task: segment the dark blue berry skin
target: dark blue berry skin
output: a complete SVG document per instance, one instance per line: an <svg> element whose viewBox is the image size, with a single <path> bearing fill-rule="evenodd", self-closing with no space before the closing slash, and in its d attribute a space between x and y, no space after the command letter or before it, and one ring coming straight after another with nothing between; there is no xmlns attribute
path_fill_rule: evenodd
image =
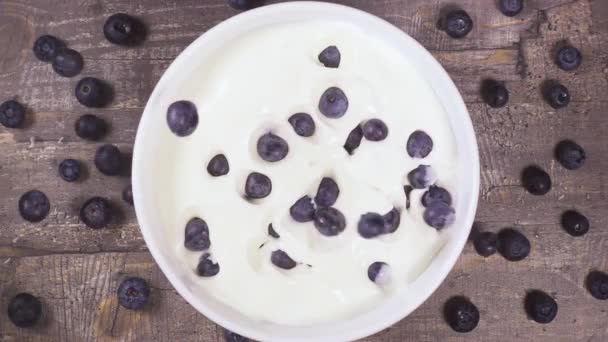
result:
<svg viewBox="0 0 608 342"><path fill-rule="evenodd" d="M550 191L552 186L552 182L550 177L545 171L540 168L536 166L528 166L523 170L522 175L522 183L525 189L532 195L541 196L546 194Z"/></svg>
<svg viewBox="0 0 608 342"><path fill-rule="evenodd" d="M361 216L357 228L359 233L363 238L368 239L374 238L381 235L385 232L385 220L383 216L379 214L375 213L366 213Z"/></svg>
<svg viewBox="0 0 608 342"><path fill-rule="evenodd" d="M269 177L261 173L257 172L253 172L248 175L246 180L245 187L245 194L248 198L253 199L259 199L267 197L271 193L272 189L272 183Z"/></svg>
<svg viewBox="0 0 608 342"><path fill-rule="evenodd" d="M118 175L122 170L123 161L121 151L115 146L110 144L106 144L99 147L96 152L94 160L94 163L98 170L105 175L112 176Z"/></svg>
<svg viewBox="0 0 608 342"><path fill-rule="evenodd" d="M420 165L408 173L408 179L411 186L415 189L424 189L430 186L434 182L434 178L431 167L428 165Z"/></svg>
<svg viewBox="0 0 608 342"><path fill-rule="evenodd" d="M208 253L204 253L201 257L197 266L197 274L202 277L212 277L218 274L220 270L220 266L218 262L214 262L210 259L211 255Z"/></svg>
<svg viewBox="0 0 608 342"><path fill-rule="evenodd" d="M77 75L82 71L84 63L82 56L79 52L71 49L65 48L59 51L56 55L53 61L52 66L54 71L59 75L65 77L72 77Z"/></svg>
<svg viewBox="0 0 608 342"><path fill-rule="evenodd" d="M42 305L39 299L28 293L20 293L11 299L8 305L8 317L14 325L20 328L26 328L34 326L40 319L42 315Z"/></svg>
<svg viewBox="0 0 608 342"><path fill-rule="evenodd" d="M558 311L558 304L553 298L544 292L537 290L529 291L525 298L525 308L529 318L533 319L536 323L547 324L554 320Z"/></svg>
<svg viewBox="0 0 608 342"><path fill-rule="evenodd" d="M247 338L230 331L226 329L224 329L224 341L227 342L248 342L251 341Z"/></svg>
<svg viewBox="0 0 608 342"><path fill-rule="evenodd" d="M417 130L412 133L408 139L406 149L409 156L413 158L424 158L428 156L431 152L433 148L433 141L427 133L423 131Z"/></svg>
<svg viewBox="0 0 608 342"><path fill-rule="evenodd" d="M593 271L586 277L586 286L591 295L595 298L599 300L608 300L608 274L598 271Z"/></svg>
<svg viewBox="0 0 608 342"><path fill-rule="evenodd" d="M72 159L64 159L59 165L59 174L62 179L68 182L73 182L77 181L80 177L81 171L81 164L79 161Z"/></svg>
<svg viewBox="0 0 608 342"><path fill-rule="evenodd" d="M276 239L280 238L280 236L274 229L271 222L271 224L268 225L268 235Z"/></svg>
<svg viewBox="0 0 608 342"><path fill-rule="evenodd" d="M136 277L131 277L123 280L117 290L117 294L120 305L129 310L140 310L144 308L150 296L150 289L147 283L144 279Z"/></svg>
<svg viewBox="0 0 608 342"><path fill-rule="evenodd" d="M100 108L108 104L112 99L112 90L110 86L104 82L94 77L85 77L78 82L75 89L75 95L79 103L87 107Z"/></svg>
<svg viewBox="0 0 608 342"><path fill-rule="evenodd" d="M521 0L499 0L499 3L498 1L500 11L506 16L512 17L518 15L522 11L524 6L523 2L525 1Z"/></svg>
<svg viewBox="0 0 608 342"><path fill-rule="evenodd" d="M339 195L340 191L338 185L333 179L328 177L324 177L321 181L318 188L316 195L314 199L315 203L320 207L329 207L335 204Z"/></svg>
<svg viewBox="0 0 608 342"><path fill-rule="evenodd" d="M264 160L270 162L277 162L283 160L287 155L289 151L289 147L286 141L282 138L272 133L268 133L263 135L258 139L257 144L257 151L259 156Z"/></svg>
<svg viewBox="0 0 608 342"><path fill-rule="evenodd" d="M504 107L508 103L509 99L509 92L505 86L503 82L499 82L494 80L485 80L482 84L481 92L482 98L490 107L495 108L499 108Z"/></svg>
<svg viewBox="0 0 608 342"><path fill-rule="evenodd" d="M191 135L197 127L199 119L197 109L193 102L183 100L181 101L176 101L170 105L167 111L167 123L170 130L176 135L180 137L185 137Z"/></svg>
<svg viewBox="0 0 608 342"><path fill-rule="evenodd" d="M452 204L452 199L450 193L445 189L441 187L435 185L431 185L427 191L422 195L421 202L424 207L427 207L430 203L438 201L444 203L449 206Z"/></svg>
<svg viewBox="0 0 608 342"><path fill-rule="evenodd" d="M443 20L442 27L445 31L450 37L458 39L463 38L470 33L473 28L473 22L471 18L468 13L463 10L453 10L447 14Z"/></svg>
<svg viewBox="0 0 608 342"><path fill-rule="evenodd" d="M113 210L112 206L108 200L104 198L100 197L93 197L86 201L81 208L79 215L81 220L87 227L95 229L100 229L105 227L109 224L112 219L113 215Z"/></svg>
<svg viewBox="0 0 608 342"><path fill-rule="evenodd" d="M446 204L439 201L429 203L425 210L423 214L423 218L426 223L430 226L435 228L439 230L445 228L453 223L455 219L455 212L453 208Z"/></svg>
<svg viewBox="0 0 608 342"><path fill-rule="evenodd" d="M386 234L394 233L398 228L400 224L401 214L401 213L397 208L393 208L393 209L383 216L384 224L384 229L383 233Z"/></svg>
<svg viewBox="0 0 608 342"><path fill-rule="evenodd" d="M122 197L123 201L132 206L134 205L132 189L132 185L129 184L129 185L124 188L122 192Z"/></svg>
<svg viewBox="0 0 608 342"><path fill-rule="evenodd" d="M349 103L348 99L344 93L340 88L336 87L330 87L323 93L320 99L318 107L321 113L325 116L329 118L336 119L342 117L346 113L348 109Z"/></svg>
<svg viewBox="0 0 608 342"><path fill-rule="evenodd" d="M341 59L341 55L339 49L335 46L329 46L320 53L318 57L319 61L327 68L338 68L340 64Z"/></svg>
<svg viewBox="0 0 608 342"><path fill-rule="evenodd" d="M404 188L404 192L406 196L406 209L408 209L409 210L411 206L411 200L410 198L412 190L413 192L413 187L409 185L405 185Z"/></svg>
<svg viewBox="0 0 608 342"><path fill-rule="evenodd" d="M332 207L326 208L319 208L315 213L314 224L316 228L322 235L330 237L338 235L343 232L346 226L346 220L343 214L338 210Z"/></svg>
<svg viewBox="0 0 608 342"><path fill-rule="evenodd" d="M222 176L228 174L230 169L228 161L224 154L218 154L211 159L208 164L207 169L208 172L211 176L216 177Z"/></svg>
<svg viewBox="0 0 608 342"><path fill-rule="evenodd" d="M388 135L388 128L385 123L381 120L377 119L371 119L366 121L362 128L363 130L363 135L367 140L376 142L384 140Z"/></svg>
<svg viewBox="0 0 608 342"><path fill-rule="evenodd" d="M233 8L239 10L246 10L251 9L258 6L262 4L264 2L261 0L227 0L227 3Z"/></svg>
<svg viewBox="0 0 608 342"><path fill-rule="evenodd" d="M350 132L344 145L344 149L346 150L349 155L352 155L354 152L360 145L363 138L363 130L359 124L357 127L356 127Z"/></svg>
<svg viewBox="0 0 608 342"><path fill-rule="evenodd" d="M531 247L529 240L520 232L514 229L508 228L500 231L498 235L497 248L500 254L506 259L510 261L519 261L525 259L529 255Z"/></svg>
<svg viewBox="0 0 608 342"><path fill-rule="evenodd" d="M118 13L109 17L106 21L103 27L103 32L106 39L110 42L114 44L128 46L135 46L140 44L145 40L147 33L145 25L137 19L125 13Z"/></svg>
<svg viewBox="0 0 608 342"><path fill-rule="evenodd" d="M444 306L444 317L446 321L453 330L460 333L466 333L475 329L478 324L480 319L480 315L477 307L466 298L461 296L457 296L449 299Z"/></svg>
<svg viewBox="0 0 608 342"><path fill-rule="evenodd" d="M281 250L276 250L271 253L271 262L276 266L282 269L289 270L294 268L298 265L297 264L288 254Z"/></svg>
<svg viewBox="0 0 608 342"><path fill-rule="evenodd" d="M304 223L309 222L314 220L315 209L312 200L309 196L304 196L296 201L289 209L290 215L296 222Z"/></svg>
<svg viewBox="0 0 608 342"><path fill-rule="evenodd" d="M46 218L50 210L50 203L47 197L43 192L36 190L32 190L25 193L20 197L18 205L21 216L26 220L33 223L42 221L45 217Z"/></svg>
<svg viewBox="0 0 608 342"><path fill-rule="evenodd" d="M375 282L378 275L383 266L386 266L387 264L383 262L373 262L368 268L368 273L367 271L368 278L370 281Z"/></svg>
<svg viewBox="0 0 608 342"><path fill-rule="evenodd" d="M297 135L304 137L310 137L314 135L316 128L316 126L312 116L306 113L296 113L291 116L288 121L293 128Z"/></svg>
<svg viewBox="0 0 608 342"><path fill-rule="evenodd" d="M0 124L8 128L17 128L22 127L25 120L25 115L26 111L24 106L18 102L13 100L8 100L0 105Z"/></svg>
<svg viewBox="0 0 608 342"><path fill-rule="evenodd" d="M557 52L556 57L556 63L561 70L568 71L572 71L577 69L581 65L582 61L582 55L580 51L576 48L572 46L565 46L560 48Z"/></svg>
<svg viewBox="0 0 608 342"><path fill-rule="evenodd" d="M77 135L81 138L95 141L100 139L106 134L107 130L107 126L106 122L102 119L94 115L90 114L85 114L78 119L75 124L75 131Z"/></svg>
<svg viewBox="0 0 608 342"><path fill-rule="evenodd" d="M544 97L546 101L552 108L556 109L560 109L565 108L569 104L571 100L569 90L565 86L554 81L548 81L544 86Z"/></svg>
<svg viewBox="0 0 608 342"><path fill-rule="evenodd" d="M33 52L36 57L40 60L44 62L52 62L57 54L64 46L63 42L53 36L49 35L43 35L38 38L35 42L33 48Z"/></svg>
<svg viewBox="0 0 608 342"><path fill-rule="evenodd" d="M589 231L590 225L588 219L583 215L577 211L573 210L570 210L563 213L561 217L561 222L562 226L566 232L572 236L577 237L584 235Z"/></svg>
<svg viewBox="0 0 608 342"><path fill-rule="evenodd" d="M473 241L475 250L479 255L484 257L488 257L496 253L497 249L497 238L498 240L497 234L490 232L481 232L475 236Z"/></svg>
<svg viewBox="0 0 608 342"><path fill-rule="evenodd" d="M185 236L184 245L188 250L195 251L201 251L205 250L209 248L211 243L210 241L209 230L207 223L203 220L197 217L190 220L186 225L185 230Z"/></svg>
<svg viewBox="0 0 608 342"><path fill-rule="evenodd" d="M555 152L555 156L559 163L564 167L569 170L575 170L581 168L584 164L586 160L586 153L584 149L579 145L575 142L571 140L563 140L556 145Z"/></svg>

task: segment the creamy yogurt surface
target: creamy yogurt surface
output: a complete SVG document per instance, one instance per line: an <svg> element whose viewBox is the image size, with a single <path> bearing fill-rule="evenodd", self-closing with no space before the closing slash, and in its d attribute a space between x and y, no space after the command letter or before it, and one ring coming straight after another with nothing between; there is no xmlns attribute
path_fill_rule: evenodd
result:
<svg viewBox="0 0 608 342"><path fill-rule="evenodd" d="M425 223L420 198L426 190L412 190L408 209L404 186L409 184L407 174L419 165L431 165L437 176L437 185L456 192L456 144L445 113L432 88L402 53L351 24L323 21L308 21L298 23L275 25L252 31L233 41L228 41L184 80L161 95L161 102L166 108L175 101L186 100L196 104L199 120L196 130L188 137L178 137L167 128L160 136L173 159L159 161L157 166L168 176L158 185L159 210L163 220L165 241L183 261L184 267L191 269L189 285L195 293L208 294L251 318L289 325L303 325L348 318L372 308L399 289L407 288L427 266L444 243L441 232ZM298 223L290 216L289 209L303 195L314 197L322 177L332 177L341 189L335 206L346 218L344 232L332 237L321 235L312 222ZM202 253L188 250L184 245L184 227L195 216L207 222L211 244L208 252L221 269L214 277L201 277L195 272ZM394 233L365 240L356 229L361 215L370 212L385 214L394 208L400 210L400 225ZM388 135L384 141L375 142L364 139L351 156L342 147L352 129L372 118L379 118L388 126ZM334 119L321 115L318 106L320 97L328 87L340 87L348 97L349 107L344 117ZM259 136L270 132L281 137L289 144L289 152L283 160L272 163L262 160L255 149ZM244 185L247 175L254 171L267 175L272 180L272 191L268 197L256 201L245 198ZM411 158L406 151L407 138L416 130L424 130L434 141L433 151L425 158ZM312 137L299 137L287 119L298 112L309 113L317 126ZM213 178L206 170L209 159L220 153L226 155L230 168L228 175ZM327 68L318 61L319 52L332 45L338 47L342 56L339 68ZM270 256L276 250L284 251L299 264L290 271L271 264ZM384 262L390 266L375 284L368 277L368 267L375 262ZM273 238L267 232L270 223L281 238Z"/></svg>

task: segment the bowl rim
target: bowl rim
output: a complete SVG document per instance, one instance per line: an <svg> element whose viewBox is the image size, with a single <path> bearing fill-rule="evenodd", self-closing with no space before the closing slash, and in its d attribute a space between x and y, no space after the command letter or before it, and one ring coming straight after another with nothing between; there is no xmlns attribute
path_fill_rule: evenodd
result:
<svg viewBox="0 0 608 342"><path fill-rule="evenodd" d="M144 199L139 195L144 189L142 173L146 171L143 166L144 142L149 134L146 128L156 110L154 100L159 98L159 89L179 72L179 66L197 51L204 47L208 37L217 34L224 28L237 25L240 21L251 20L284 11L318 10L333 11L357 16L382 27L387 31L396 31L423 55L429 69L444 82L442 95L446 95L452 99L455 106L450 112L460 112L459 119L463 120L460 126L466 141L458 145L459 149L465 146L472 174L470 197L466 204L463 222L466 226L460 234L455 236L445 261L434 268L437 273L423 295L411 305L395 311L370 325L354 325L338 334L331 336L318 336L317 341L355 340L372 335L396 323L407 316L428 299L443 282L457 261L468 238L477 208L480 182L479 152L474 129L469 113L460 93L448 74L431 53L413 38L397 27L381 18L367 12L343 5L314 1L294 1L263 6L252 10L246 11L225 20L208 30L198 37L182 51L165 71L149 97L138 126L133 152L132 183L136 216L145 242L153 258L165 276L180 295L191 305L210 320L231 331L261 341L277 341L276 337L263 332L250 329L219 314L191 291L180 279L178 273L170 264L168 258L164 256L152 231L154 224L148 220ZM280 341L304 341L309 339L295 336L287 339L282 337ZM453 122L449 123L454 132ZM423 273L428 271L430 264Z"/></svg>

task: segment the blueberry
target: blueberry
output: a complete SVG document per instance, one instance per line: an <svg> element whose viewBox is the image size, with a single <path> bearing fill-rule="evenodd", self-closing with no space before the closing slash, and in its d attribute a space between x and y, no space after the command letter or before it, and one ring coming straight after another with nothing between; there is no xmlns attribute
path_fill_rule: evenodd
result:
<svg viewBox="0 0 608 342"><path fill-rule="evenodd" d="M83 105L89 107L94 107L96 108L103 107L111 101L112 97L112 90L110 86L104 82L94 77L85 77L78 82L75 89L75 95L78 101Z"/></svg>
<svg viewBox="0 0 608 342"><path fill-rule="evenodd" d="M201 257L197 266L197 274L202 277L212 277L218 274L220 270L219 264L211 260L211 255L208 253L204 253Z"/></svg>
<svg viewBox="0 0 608 342"><path fill-rule="evenodd" d="M525 2L522 0L499 0L499 8L502 13L507 16L512 17L517 15L522 11L524 6L523 2Z"/></svg>
<svg viewBox="0 0 608 342"><path fill-rule="evenodd" d="M591 295L595 298L599 300L608 300L608 274L598 271L593 271L586 277L586 286Z"/></svg>
<svg viewBox="0 0 608 342"><path fill-rule="evenodd" d="M539 196L547 194L550 190L552 186L552 182L550 177L545 171L540 168L536 166L528 166L523 170L522 175L522 183L524 187L530 194L534 195Z"/></svg>
<svg viewBox="0 0 608 342"><path fill-rule="evenodd" d="M19 211L22 217L26 220L30 222L39 222L46 218L50 210L50 203L47 197L43 192L36 190L32 190L23 194L20 198L18 203Z"/></svg>
<svg viewBox="0 0 608 342"><path fill-rule="evenodd" d="M348 109L349 103L347 97L341 89L337 87L330 87L323 93L320 99L318 107L321 113L326 117L334 119L342 117L346 113Z"/></svg>
<svg viewBox="0 0 608 342"><path fill-rule="evenodd" d="M263 135L258 139L257 144L257 151L260 157L264 160L270 162L277 162L285 158L289 151L289 147L286 141L282 138L272 133L268 133Z"/></svg>
<svg viewBox="0 0 608 342"><path fill-rule="evenodd" d="M316 228L322 235L327 236L335 236L343 232L346 226L346 220L343 214L338 210L332 207L326 208L319 208L315 213L314 224Z"/></svg>
<svg viewBox="0 0 608 342"><path fill-rule="evenodd" d="M569 170L575 170L581 168L584 164L586 160L586 153L584 149L579 145L575 142L571 140L563 140L556 145L555 152L555 156L556 158L562 166Z"/></svg>
<svg viewBox="0 0 608 342"><path fill-rule="evenodd" d="M368 268L367 275L370 280L378 285L387 285L390 281L391 275L391 271L390 267L387 263L383 262L373 262Z"/></svg>
<svg viewBox="0 0 608 342"><path fill-rule="evenodd" d="M406 149L409 156L413 158L424 158L429 155L433 148L433 141L427 133L421 130L417 130L412 133L408 139Z"/></svg>
<svg viewBox="0 0 608 342"><path fill-rule="evenodd" d="M587 233L590 227L589 221L585 216L574 210L570 210L563 213L561 217L561 224L565 231L572 236L576 237L581 236Z"/></svg>
<svg viewBox="0 0 608 342"><path fill-rule="evenodd" d="M531 247L529 240L520 232L514 229L507 228L502 230L498 233L497 248L499 253L506 259L510 261L521 261L529 255Z"/></svg>
<svg viewBox="0 0 608 342"><path fill-rule="evenodd" d="M444 305L444 317L446 321L453 330L460 333L466 333L475 329L479 322L480 318L480 314L476 306L466 298L461 296L457 296L449 299Z"/></svg>
<svg viewBox="0 0 608 342"><path fill-rule="evenodd" d="M496 233L490 232L481 232L475 236L473 241L474 247L476 251L479 255L484 257L488 257L496 253L497 249L497 241L498 237Z"/></svg>
<svg viewBox="0 0 608 342"><path fill-rule="evenodd" d="M18 128L22 126L25 120L25 113L26 111L24 106L18 102L13 100L8 100L0 105L0 124L8 128Z"/></svg>
<svg viewBox="0 0 608 342"><path fill-rule="evenodd" d="M28 293L20 293L11 299L8 305L8 317L14 325L20 328L26 328L34 326L40 319L42 315L42 305L39 299Z"/></svg>
<svg viewBox="0 0 608 342"><path fill-rule="evenodd" d="M170 130L179 137L183 137L188 136L193 133L197 126L199 118L195 104L189 101L181 100L173 103L168 107L167 114L167 123Z"/></svg>
<svg viewBox="0 0 608 342"><path fill-rule="evenodd" d="M276 266L280 268L288 270L292 269L297 266L297 264L288 254L281 250L276 250L271 253L271 262Z"/></svg>
<svg viewBox="0 0 608 342"><path fill-rule="evenodd" d="M208 173L212 176L217 177L222 176L228 174L230 169L228 161L224 154L218 154L213 157L209 162L207 168Z"/></svg>
<svg viewBox="0 0 608 342"><path fill-rule="evenodd" d="M137 277L129 277L122 281L117 290L117 294L120 305L129 310L141 310L146 304L150 295L150 290L149 286L145 280Z"/></svg>
<svg viewBox="0 0 608 342"><path fill-rule="evenodd" d="M264 2L261 0L227 0L227 3L233 8L239 10L247 10L258 6L262 4Z"/></svg>
<svg viewBox="0 0 608 342"><path fill-rule="evenodd" d="M72 77L78 75L82 71L84 62L81 54L75 50L64 48L59 51L56 55L53 61L52 66L54 71L61 76L66 77Z"/></svg>
<svg viewBox="0 0 608 342"><path fill-rule="evenodd" d="M464 37L472 30L473 26L473 22L471 18L468 13L463 10L453 10L448 13L443 20L442 27L449 36L453 38L459 39Z"/></svg>
<svg viewBox="0 0 608 342"><path fill-rule="evenodd" d="M58 53L64 46L63 42L53 36L49 35L43 35L38 38L35 42L33 48L34 55L40 60L44 62L52 62Z"/></svg>
<svg viewBox="0 0 608 342"><path fill-rule="evenodd" d="M321 207L329 207L335 204L339 195L340 191L338 185L333 179L328 177L324 177L320 183L314 200L317 205Z"/></svg>
<svg viewBox="0 0 608 342"><path fill-rule="evenodd" d="M144 41L146 36L147 31L145 25L137 19L125 13L118 13L110 16L106 21L103 27L103 32L106 39L110 42L114 44L128 46L133 46L138 45Z"/></svg>
<svg viewBox="0 0 608 342"><path fill-rule="evenodd" d="M123 201L132 206L134 205L132 189L132 185L130 184L124 188L122 192L122 197Z"/></svg>
<svg viewBox="0 0 608 342"><path fill-rule="evenodd" d="M190 219L185 228L185 239L184 245L188 250L195 251L201 251L205 250L209 248L211 244L209 234L209 229L207 223L203 220L197 217Z"/></svg>
<svg viewBox="0 0 608 342"><path fill-rule="evenodd" d="M80 218L83 223L90 228L96 229L100 229L106 227L110 222L112 218L113 214L113 209L110 203L107 199L99 197L92 197L84 203L80 210Z"/></svg>
<svg viewBox="0 0 608 342"><path fill-rule="evenodd" d="M555 109L560 109L566 107L570 102L570 95L568 90L565 86L554 81L549 81L544 85L544 89L543 94L545 99L549 105Z"/></svg>
<svg viewBox="0 0 608 342"><path fill-rule="evenodd" d="M348 154L352 155L356 149L360 146L363 136L363 130L359 124L358 126L353 129L349 134L344 145L344 149L346 150Z"/></svg>
<svg viewBox="0 0 608 342"><path fill-rule="evenodd" d="M62 179L68 182L74 182L80 178L81 170L81 164L79 161L72 159L64 159L59 165L59 174Z"/></svg>
<svg viewBox="0 0 608 342"><path fill-rule="evenodd" d="M248 342L251 341L247 338L230 331L226 329L224 329L224 341L227 342Z"/></svg>
<svg viewBox="0 0 608 342"><path fill-rule="evenodd" d="M422 195L421 202L424 207L427 207L430 203L438 201L438 202L442 202L449 206L452 204L452 199L450 193L445 189L441 187L435 185L431 185L427 191Z"/></svg>
<svg viewBox="0 0 608 342"><path fill-rule="evenodd" d="M113 176L117 175L121 172L122 168L123 160L120 150L115 146L110 144L106 144L99 147L96 152L94 159L94 163L98 170L102 173L109 176Z"/></svg>
<svg viewBox="0 0 608 342"><path fill-rule="evenodd" d="M481 94L482 98L490 107L497 108L504 107L508 103L509 99L509 92L505 86L503 82L499 82L494 80L486 80L482 83Z"/></svg>
<svg viewBox="0 0 608 342"><path fill-rule="evenodd" d="M379 119L371 119L366 121L362 128L363 130L363 135L367 140L377 142L386 139L388 132L388 128L384 122Z"/></svg>
<svg viewBox="0 0 608 342"><path fill-rule="evenodd" d="M309 196L304 196L296 201L289 209L290 215L296 222L304 223L309 222L314 220L314 215L315 209L312 200Z"/></svg>
<svg viewBox="0 0 608 342"><path fill-rule="evenodd" d="M385 234L394 233L398 228L400 224L401 214L401 213L397 208L393 208L393 209L383 216L384 224L384 228L383 233Z"/></svg>
<svg viewBox="0 0 608 342"><path fill-rule="evenodd" d="M529 317L538 323L545 324L550 323L556 317L558 310L558 304L553 298L544 292L537 290L529 291L525 298L525 308Z"/></svg>
<svg viewBox="0 0 608 342"><path fill-rule="evenodd" d="M436 181L436 177L434 172L430 165L419 165L418 167L409 172L407 176L411 186L415 189L424 189L428 187Z"/></svg>
<svg viewBox="0 0 608 342"><path fill-rule="evenodd" d="M280 238L280 236L274 229L272 224L271 222L268 226L268 235L276 239Z"/></svg>
<svg viewBox="0 0 608 342"><path fill-rule="evenodd" d="M94 115L90 114L85 114L78 119L75 124L75 131L78 136L84 139L93 140L93 141L98 140L106 134L107 130L107 126L106 122L102 119Z"/></svg>
<svg viewBox="0 0 608 342"><path fill-rule="evenodd" d="M370 212L362 215L359 220L357 228L359 233L363 238L368 239L374 238L381 235L385 233L385 220L383 216L379 214Z"/></svg>
<svg viewBox="0 0 608 342"><path fill-rule="evenodd" d="M568 71L572 71L576 69L581 65L582 61L582 56L580 51L576 48L572 46L565 46L560 48L557 52L556 57L556 63L561 70Z"/></svg>
<svg viewBox="0 0 608 342"><path fill-rule="evenodd" d="M319 61L327 68L338 68L340 64L341 59L341 55L339 49L335 46L329 46L320 53L318 57Z"/></svg>
<svg viewBox="0 0 608 342"><path fill-rule="evenodd" d="M248 198L253 199L259 199L267 197L271 193L272 189L272 183L269 177L261 173L257 172L253 172L248 175L246 180L245 187L245 193Z"/></svg>
<svg viewBox="0 0 608 342"><path fill-rule="evenodd" d="M406 185L403 187L406 198L406 209L409 209L411 206L411 202L410 197L412 190L413 192L413 187L409 185Z"/></svg>
<svg viewBox="0 0 608 342"><path fill-rule="evenodd" d="M291 116L288 121L293 128L297 135L304 137L309 137L315 134L316 127L315 123L313 119L309 114L305 113L296 113Z"/></svg>
<svg viewBox="0 0 608 342"><path fill-rule="evenodd" d="M440 230L446 227L451 225L455 220L455 210L444 202L437 201L429 203L424 211L423 216L424 221L430 226Z"/></svg>

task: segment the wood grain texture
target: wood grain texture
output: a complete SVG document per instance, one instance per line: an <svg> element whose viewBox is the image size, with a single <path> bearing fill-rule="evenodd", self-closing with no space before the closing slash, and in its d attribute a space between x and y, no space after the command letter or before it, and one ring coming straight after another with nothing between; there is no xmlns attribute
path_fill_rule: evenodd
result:
<svg viewBox="0 0 608 342"><path fill-rule="evenodd" d="M109 0L0 0L0 46L11 46L0 50L0 100L16 98L28 107L27 130L10 130L0 127L0 327L0 341L222 341L222 331L187 304L171 287L147 252L131 208L120 200L120 190L129 183L129 176L105 177L91 164L95 149L102 143L114 143L129 155L139 119L151 90L171 61L201 33L237 13L220 0L151 0L131 1ZM524 12L513 19L500 15L493 0L333 0L373 13L400 27L427 47L452 76L466 101L474 123L480 149L482 185L477 220L480 228L493 231L512 225L523 230L533 243L530 258L518 263L510 263L497 256L487 259L479 258L469 245L446 281L426 303L405 320L366 341L608 341L608 304L591 298L583 286L584 277L592 269L608 271L608 158L608 49L608 6L604 0L528 0ZM72 92L77 79L58 78L49 66L36 60L30 51L35 38L44 32L59 36L85 57L84 75L93 75L112 83L116 95L109 108L89 110L76 103ZM111 45L102 36L101 27L106 17L118 11L138 15L150 28L149 38L142 47L125 49ZM466 335L453 333L441 318L441 306L449 296L465 294L480 308L482 318L478 329ZM27 291L41 297L45 307L44 323L32 330L17 329L7 320L5 307L14 293ZM119 281L129 274L148 278L153 288L153 304L141 314L119 308L114 292ZM108 196L122 214L107 230L95 231L78 222L78 207L92 195ZM527 289L542 289L555 295L561 307L556 321L544 327L528 320L521 305ZM476 24L471 34L463 40L450 39L435 27L439 10L449 2L468 10ZM38 225L25 222L17 213L17 202L22 193L33 188L42 190L51 198L51 215ZM553 158L553 146L564 137L578 141L589 154L587 164L579 171L566 171ZM99 143L85 142L74 135L73 121L83 113L99 114L112 125L111 133ZM553 180L553 190L545 197L532 197L519 186L521 168L534 163L546 168ZM508 107L491 110L478 96L480 81L489 77L505 81L512 95ZM553 64L551 50L564 39L581 49L585 62L576 72L564 73ZM558 79L570 89L573 101L568 108L556 111L543 102L538 88L545 79ZM586 236L573 239L558 226L561 212L575 207L590 218L592 228ZM57 164L67 156L87 163L87 177L78 184L68 184L57 177Z"/></svg>

